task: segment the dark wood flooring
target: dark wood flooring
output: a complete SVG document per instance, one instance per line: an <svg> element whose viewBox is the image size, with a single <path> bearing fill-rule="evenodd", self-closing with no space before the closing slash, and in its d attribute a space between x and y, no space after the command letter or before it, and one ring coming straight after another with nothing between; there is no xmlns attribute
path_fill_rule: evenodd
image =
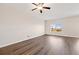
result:
<svg viewBox="0 0 79 59"><path fill-rule="evenodd" d="M42 35L44 36L41 36L28 40L14 44L1 48L0 49L0 55L79 55L79 38L70 37L58 36L46 35Z"/></svg>

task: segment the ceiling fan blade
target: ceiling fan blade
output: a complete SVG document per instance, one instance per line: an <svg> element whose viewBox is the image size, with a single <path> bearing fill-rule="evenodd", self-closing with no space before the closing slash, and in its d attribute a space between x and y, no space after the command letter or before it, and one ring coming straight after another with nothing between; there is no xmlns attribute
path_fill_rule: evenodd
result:
<svg viewBox="0 0 79 59"><path fill-rule="evenodd" d="M45 9L50 9L50 7L42 7Z"/></svg>
<svg viewBox="0 0 79 59"><path fill-rule="evenodd" d="M32 2L33 5L38 6L37 4L33 3Z"/></svg>
<svg viewBox="0 0 79 59"><path fill-rule="evenodd" d="M31 10L33 11L37 9L38 8L34 8L34 9Z"/></svg>
<svg viewBox="0 0 79 59"><path fill-rule="evenodd" d="M42 13L42 10L40 10L40 13Z"/></svg>

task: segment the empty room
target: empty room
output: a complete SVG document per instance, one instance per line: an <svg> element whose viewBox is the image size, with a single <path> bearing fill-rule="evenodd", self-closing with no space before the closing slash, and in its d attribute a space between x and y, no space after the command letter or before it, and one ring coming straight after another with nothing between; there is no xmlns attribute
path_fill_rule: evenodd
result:
<svg viewBox="0 0 79 59"><path fill-rule="evenodd" d="M79 55L79 3L0 3L0 55Z"/></svg>

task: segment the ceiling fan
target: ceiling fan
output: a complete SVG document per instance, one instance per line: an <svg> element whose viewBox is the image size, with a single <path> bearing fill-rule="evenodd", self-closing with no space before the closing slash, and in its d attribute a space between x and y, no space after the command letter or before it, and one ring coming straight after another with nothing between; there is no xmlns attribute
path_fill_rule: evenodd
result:
<svg viewBox="0 0 79 59"><path fill-rule="evenodd" d="M36 6L34 9L31 10L33 11L37 9L40 11L41 14L43 9L47 9L50 10L52 8L45 6L44 7L44 3L40 3L36 4L37 3L31 3Z"/></svg>

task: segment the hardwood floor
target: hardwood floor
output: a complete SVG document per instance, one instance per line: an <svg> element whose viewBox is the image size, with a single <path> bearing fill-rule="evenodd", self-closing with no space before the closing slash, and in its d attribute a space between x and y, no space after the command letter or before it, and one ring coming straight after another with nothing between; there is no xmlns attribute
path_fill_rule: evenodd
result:
<svg viewBox="0 0 79 59"><path fill-rule="evenodd" d="M46 35L42 35L44 36L37 37L32 39L17 43L16 44L10 45L6 47L0 48L0 55L79 55L79 38L70 37L58 36Z"/></svg>

